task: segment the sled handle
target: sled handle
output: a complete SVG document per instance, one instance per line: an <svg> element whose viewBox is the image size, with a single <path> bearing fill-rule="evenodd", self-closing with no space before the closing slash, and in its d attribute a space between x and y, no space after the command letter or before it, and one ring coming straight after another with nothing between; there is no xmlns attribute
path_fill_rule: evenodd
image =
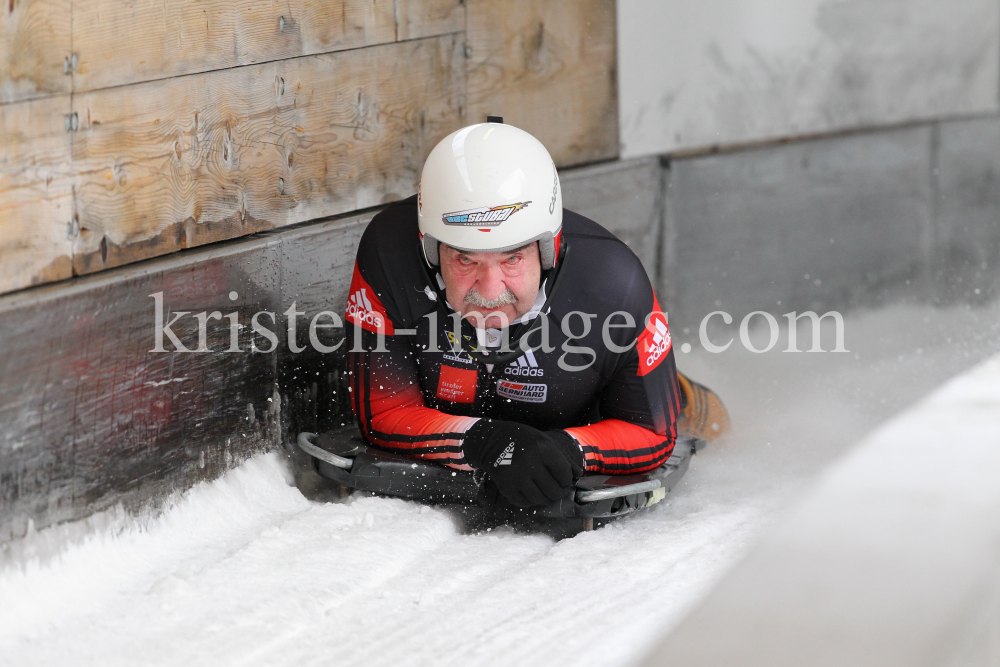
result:
<svg viewBox="0 0 1000 667"><path fill-rule="evenodd" d="M327 451L314 444L313 440L318 437L318 434L309 432L299 432L297 439L297 444L300 449L313 457L328 463L339 468L350 470L353 465L353 459L342 457Z"/></svg>
<svg viewBox="0 0 1000 667"><path fill-rule="evenodd" d="M577 502L583 503L604 500L646 492L654 491L662 486L661 480L656 479L634 484L596 490L582 491L578 491L576 495Z"/></svg>

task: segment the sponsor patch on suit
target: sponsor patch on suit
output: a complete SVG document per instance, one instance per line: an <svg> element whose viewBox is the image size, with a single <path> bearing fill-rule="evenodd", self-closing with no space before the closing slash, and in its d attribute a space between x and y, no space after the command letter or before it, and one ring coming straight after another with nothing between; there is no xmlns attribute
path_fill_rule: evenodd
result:
<svg viewBox="0 0 1000 667"><path fill-rule="evenodd" d="M497 382L497 394L503 397L522 402L535 403L542 403L546 401L547 397L547 384L533 383L523 383L502 379Z"/></svg>
<svg viewBox="0 0 1000 667"><path fill-rule="evenodd" d="M475 403L477 380L477 370L456 368L449 366L441 366L437 391L437 398L457 403Z"/></svg>

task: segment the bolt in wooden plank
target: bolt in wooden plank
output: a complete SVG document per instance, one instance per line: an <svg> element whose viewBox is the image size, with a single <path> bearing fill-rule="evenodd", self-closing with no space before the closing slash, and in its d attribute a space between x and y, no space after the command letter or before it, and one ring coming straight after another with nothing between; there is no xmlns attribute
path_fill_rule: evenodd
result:
<svg viewBox="0 0 1000 667"><path fill-rule="evenodd" d="M618 157L618 135L616 76L615 0L468 0L467 16L469 121L484 121L487 115L503 116L507 122L530 132L545 144L559 167Z"/></svg>
<svg viewBox="0 0 1000 667"><path fill-rule="evenodd" d="M72 0L1 0L0 5L0 104L70 92L72 79L66 73L71 47L70 12Z"/></svg>
<svg viewBox="0 0 1000 667"><path fill-rule="evenodd" d="M76 198L81 230L73 252L76 272L88 273L185 248L402 199L414 193L423 161L435 143L459 126L464 73L459 34L258 65L92 92L73 97L81 129L73 134L74 167L79 180Z"/></svg>
<svg viewBox="0 0 1000 667"><path fill-rule="evenodd" d="M0 293L71 276L72 236L73 232L72 181L70 170L70 133L65 128L66 118L70 110L69 94L0 106L0 267Z"/></svg>

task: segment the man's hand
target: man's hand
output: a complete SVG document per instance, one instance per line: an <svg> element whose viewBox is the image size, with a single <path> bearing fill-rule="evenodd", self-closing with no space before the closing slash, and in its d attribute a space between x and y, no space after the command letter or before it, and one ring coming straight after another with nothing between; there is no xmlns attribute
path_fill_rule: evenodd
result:
<svg viewBox="0 0 1000 667"><path fill-rule="evenodd" d="M500 492L512 505L523 508L548 505L563 498L583 471L583 453L573 438L566 431L557 430L544 432L516 422L481 419L466 432L463 444L465 460L490 478Z"/></svg>

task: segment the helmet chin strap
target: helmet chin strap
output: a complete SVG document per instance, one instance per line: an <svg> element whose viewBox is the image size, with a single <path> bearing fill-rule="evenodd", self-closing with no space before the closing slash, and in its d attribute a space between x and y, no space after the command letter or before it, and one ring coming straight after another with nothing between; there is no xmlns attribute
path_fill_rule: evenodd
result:
<svg viewBox="0 0 1000 667"><path fill-rule="evenodd" d="M439 241L429 234L422 234L420 241L420 249L426 265L432 268L440 265Z"/></svg>
<svg viewBox="0 0 1000 667"><path fill-rule="evenodd" d="M512 349L505 350L501 349L496 352L481 350L467 349L462 343L462 335L457 335L455 341L462 351L466 352L472 359L485 364L505 365L515 360L528 350L535 351L541 348L541 344L537 347L530 347L521 343L527 343L527 337L540 328L540 319L547 316L550 305L560 286L564 267L570 248L566 240L562 239L559 250L557 264L552 270L552 283L545 300L537 316L528 323L519 322L509 328L513 334L511 338ZM434 291L438 296L436 302L438 311L446 317L450 316L445 305L446 301L436 288L437 281L428 269L428 277Z"/></svg>

